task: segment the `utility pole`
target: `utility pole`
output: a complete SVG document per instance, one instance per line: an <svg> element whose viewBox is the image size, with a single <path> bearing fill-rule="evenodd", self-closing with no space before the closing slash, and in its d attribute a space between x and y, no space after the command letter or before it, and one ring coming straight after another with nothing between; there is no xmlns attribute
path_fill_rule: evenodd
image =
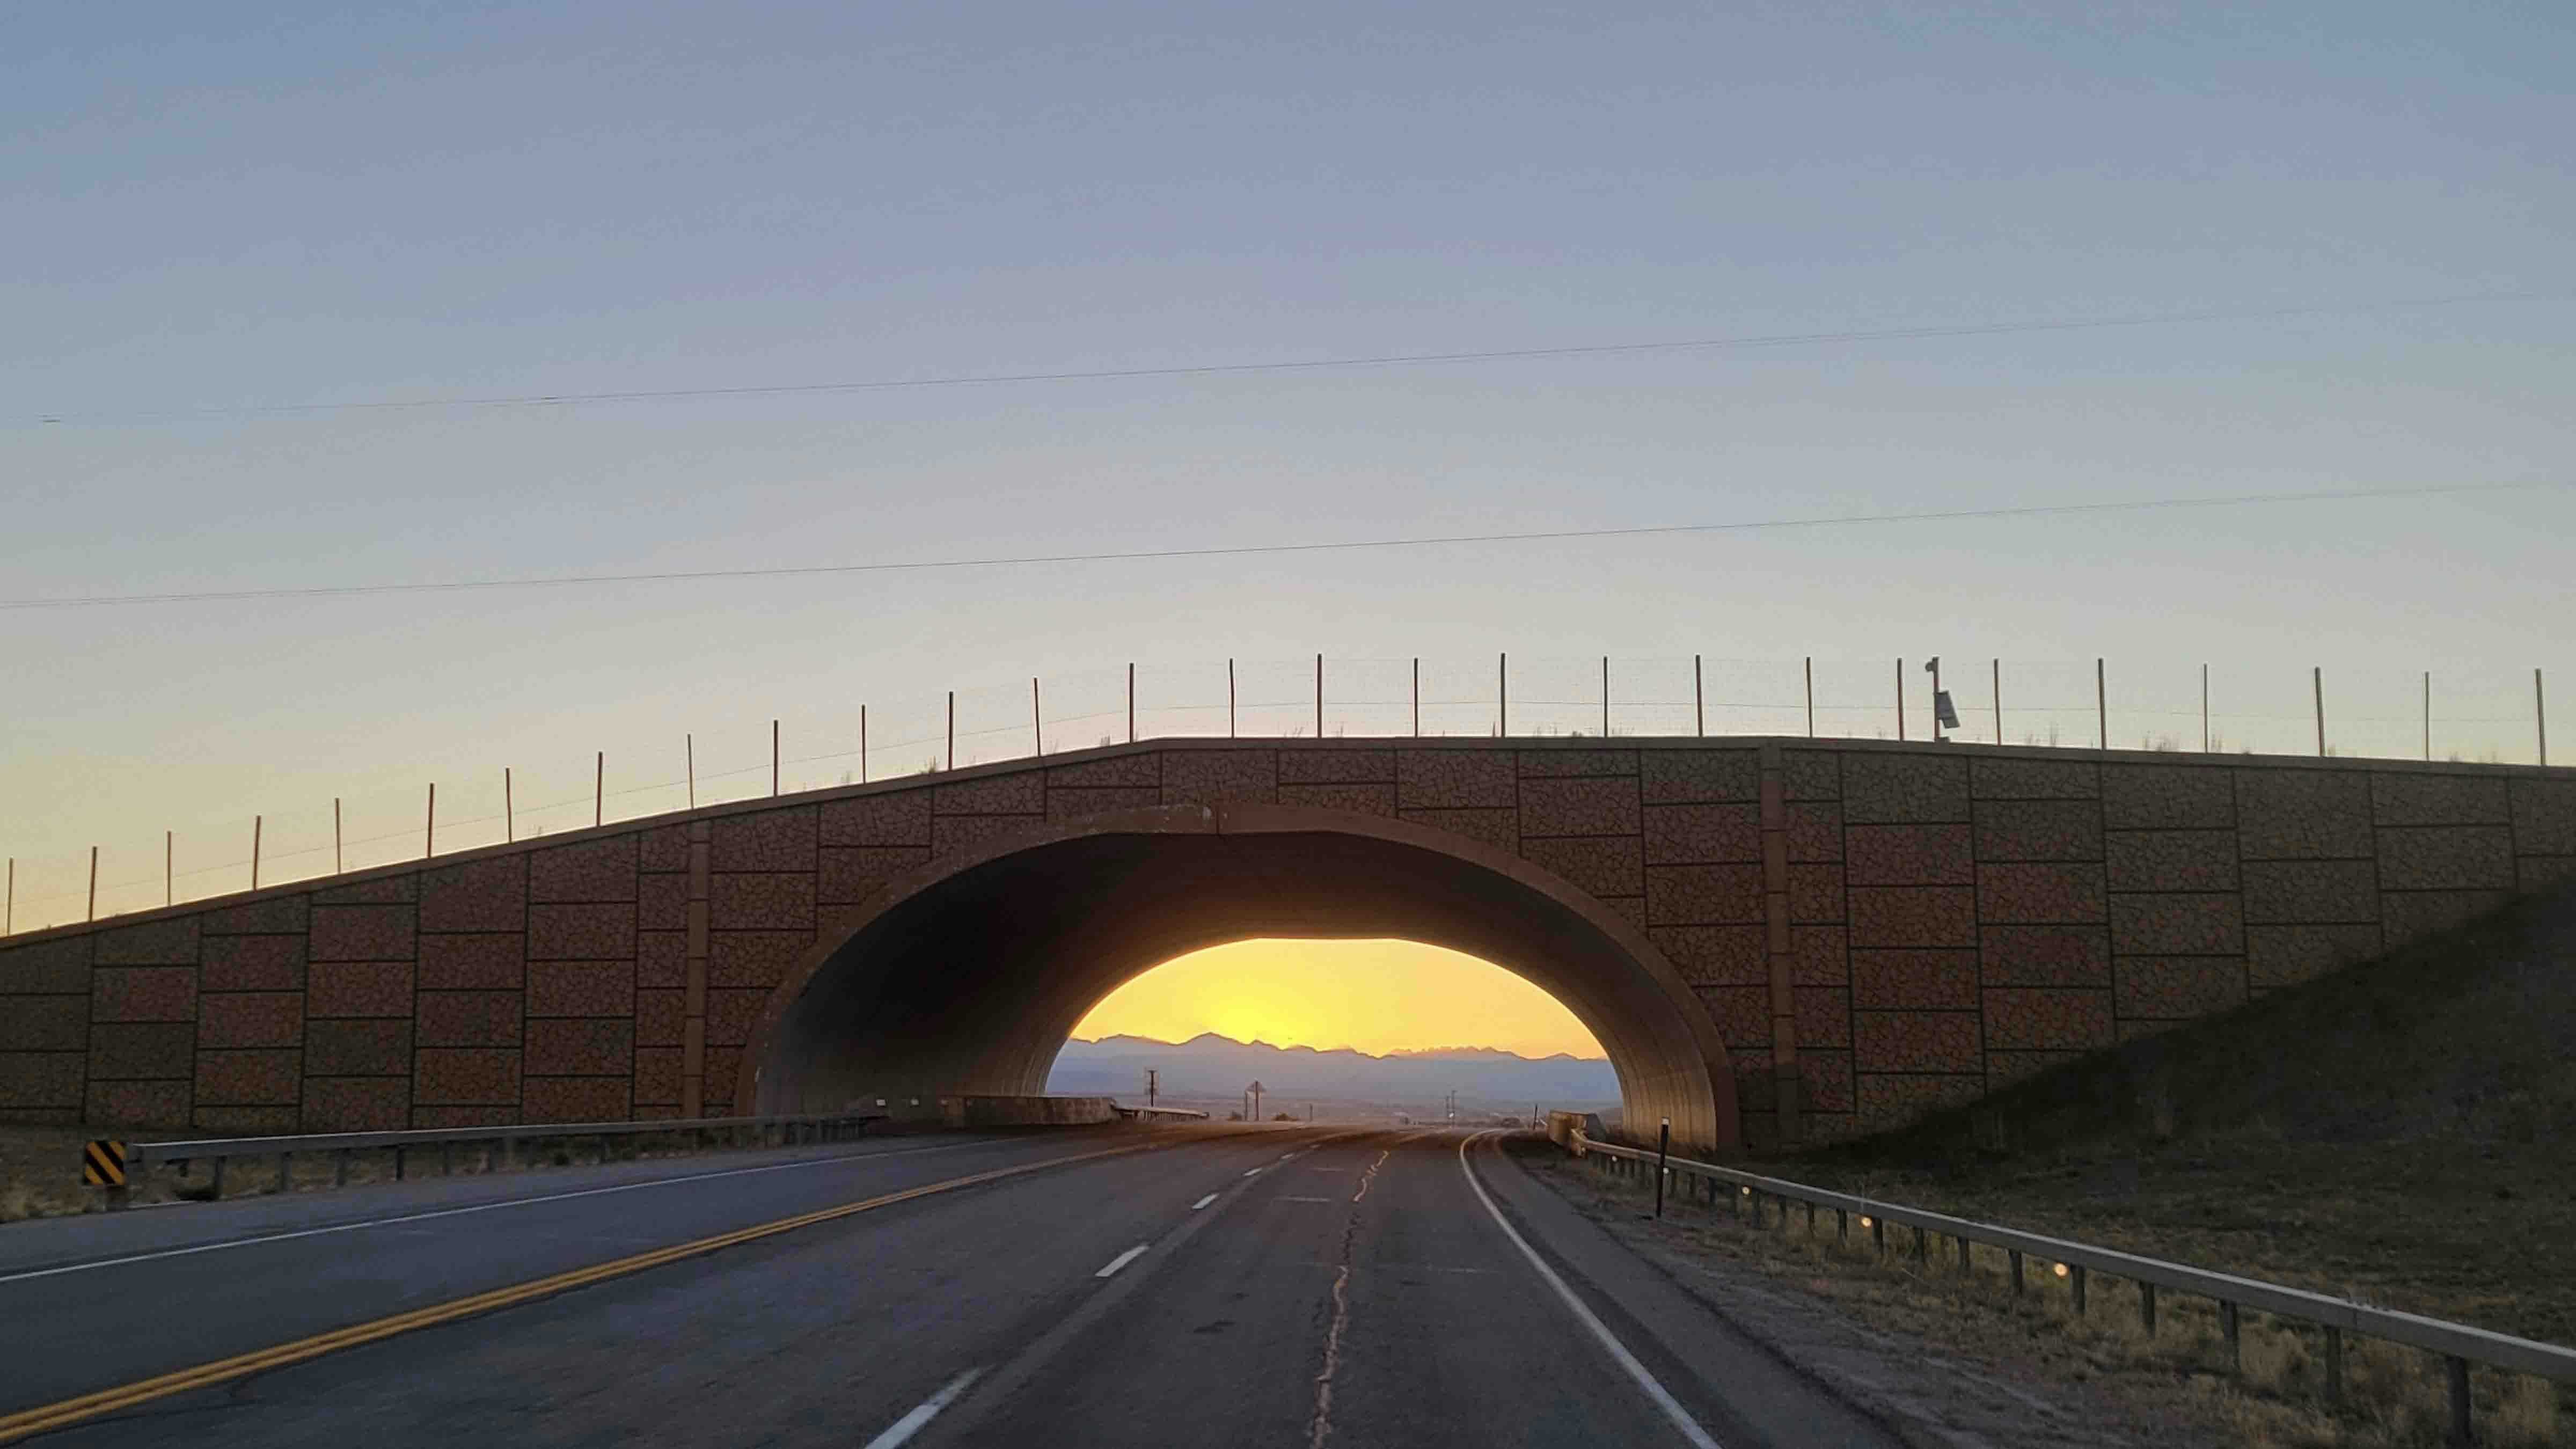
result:
<svg viewBox="0 0 2576 1449"><path fill-rule="evenodd" d="M1246 1088L1250 1101L1250 1108L1247 1118L1248 1122L1260 1120L1261 1098L1265 1090L1264 1086L1256 1079Z"/></svg>
<svg viewBox="0 0 2576 1449"><path fill-rule="evenodd" d="M1146 1089L1149 1107L1156 1104L1158 1090L1158 1070L1149 1067L1146 1071Z"/></svg>

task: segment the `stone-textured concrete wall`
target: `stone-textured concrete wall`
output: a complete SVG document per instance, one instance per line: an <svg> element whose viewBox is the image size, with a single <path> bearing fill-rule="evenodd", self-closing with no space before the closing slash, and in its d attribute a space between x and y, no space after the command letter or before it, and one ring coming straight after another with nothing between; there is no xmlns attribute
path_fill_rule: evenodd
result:
<svg viewBox="0 0 2576 1449"><path fill-rule="evenodd" d="M1776 1137L1778 1094L1794 1081L1809 1139L1899 1121L2081 1053L2229 1006L2493 908L2514 892L2576 877L2576 770L1739 738L1703 741L1172 742L722 807L0 942L0 1120L129 1122L233 1134L730 1112L743 1048L773 988L796 957L850 922L878 884L939 854L1027 825L1152 804L1258 802L1394 815L1495 845L1561 876L1644 929L1694 991L1731 1050L1748 1140Z"/></svg>

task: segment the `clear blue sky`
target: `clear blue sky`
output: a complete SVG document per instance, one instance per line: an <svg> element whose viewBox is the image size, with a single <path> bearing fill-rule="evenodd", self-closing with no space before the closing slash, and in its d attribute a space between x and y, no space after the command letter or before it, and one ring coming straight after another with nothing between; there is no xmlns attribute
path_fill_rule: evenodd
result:
<svg viewBox="0 0 2576 1449"><path fill-rule="evenodd" d="M0 65L0 598L481 578L1628 526L2262 491L2569 479L2576 304L2547 300L2263 321L1553 360L534 409L254 411L301 405L1188 365L2522 294L2569 299L2576 13L2565 5L1983 6L659 6L60 8L16 15ZM1223 658L1263 660L1261 696L1295 699L1302 656L1432 660L1442 698L1483 690L1497 649L1526 659L1533 700L1587 697L1599 653L1660 700L1688 699L1687 656L1760 661L1711 681L1722 702L1794 704L1797 658L1817 655L1831 701L1881 701L1895 656L1947 655L1970 706L1999 654L2012 706L2089 699L2091 658L2112 659L2115 743L2183 732L2208 661L2237 742L2297 749L2313 663L2355 748L2412 748L2417 669L2436 671L2443 750L2529 759L2529 669L2550 666L2576 712L2566 572L2576 501L2563 489L2461 498L1207 561L286 602L0 611L0 851L20 857L21 926L77 914L87 846L103 845L110 906L157 903L160 831L177 829L181 871L240 861L257 811L277 852L325 843L335 794L372 862L414 849L422 785L439 780L445 818L491 815L508 764L523 804L586 797L596 748L615 787L678 779L683 731L708 772L763 762L773 715L795 757L848 749L867 701L883 773L920 766L951 686L972 729L1017 725L1029 675L1049 677L1051 716L1113 708L1118 668L1146 663L1150 729L1210 721L1153 707L1221 700ZM1354 695L1385 701L1401 668L1351 669ZM1051 744L1092 743L1107 720L1064 722ZM229 866L182 883L182 895L239 886Z"/></svg>

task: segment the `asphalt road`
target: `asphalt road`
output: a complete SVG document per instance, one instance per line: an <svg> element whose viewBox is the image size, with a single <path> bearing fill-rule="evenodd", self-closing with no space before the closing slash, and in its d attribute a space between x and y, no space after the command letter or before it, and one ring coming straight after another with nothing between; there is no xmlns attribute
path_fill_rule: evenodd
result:
<svg viewBox="0 0 2576 1449"><path fill-rule="evenodd" d="M246 1355L260 1367L202 1386L119 1398L109 1411L25 1440L48 1445L738 1445L1556 1445L1887 1446L1897 1442L1751 1344L1497 1152L1492 1137L1261 1126L935 1138L404 1185L16 1225L0 1233L0 1431L15 1414ZM823 1213L818 1220L538 1293L517 1286L722 1235ZM493 1306L455 1317L439 1306L480 1293ZM273 1350L320 1336L334 1351Z"/></svg>

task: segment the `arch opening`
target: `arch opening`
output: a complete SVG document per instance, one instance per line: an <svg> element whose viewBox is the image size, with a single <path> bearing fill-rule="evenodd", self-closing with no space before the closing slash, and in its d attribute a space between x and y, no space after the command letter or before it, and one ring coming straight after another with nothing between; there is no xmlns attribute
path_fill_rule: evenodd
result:
<svg viewBox="0 0 2576 1449"><path fill-rule="evenodd" d="M1738 1141L1731 1080L1722 1046L1677 974L1637 929L1573 887L1499 850L1444 832L1375 817L1276 807L1253 813L1184 807L1042 829L921 867L883 887L850 925L818 943L775 990L744 1060L735 1098L767 1111L837 1110L875 1097L1041 1093L1061 1046L1090 1008L1127 979L1194 951L1256 937L1300 939L1398 938L1447 947L1504 968L1556 998L1591 1032L1610 1062L1629 1123L1672 1119L1675 1141L1725 1149Z"/></svg>

